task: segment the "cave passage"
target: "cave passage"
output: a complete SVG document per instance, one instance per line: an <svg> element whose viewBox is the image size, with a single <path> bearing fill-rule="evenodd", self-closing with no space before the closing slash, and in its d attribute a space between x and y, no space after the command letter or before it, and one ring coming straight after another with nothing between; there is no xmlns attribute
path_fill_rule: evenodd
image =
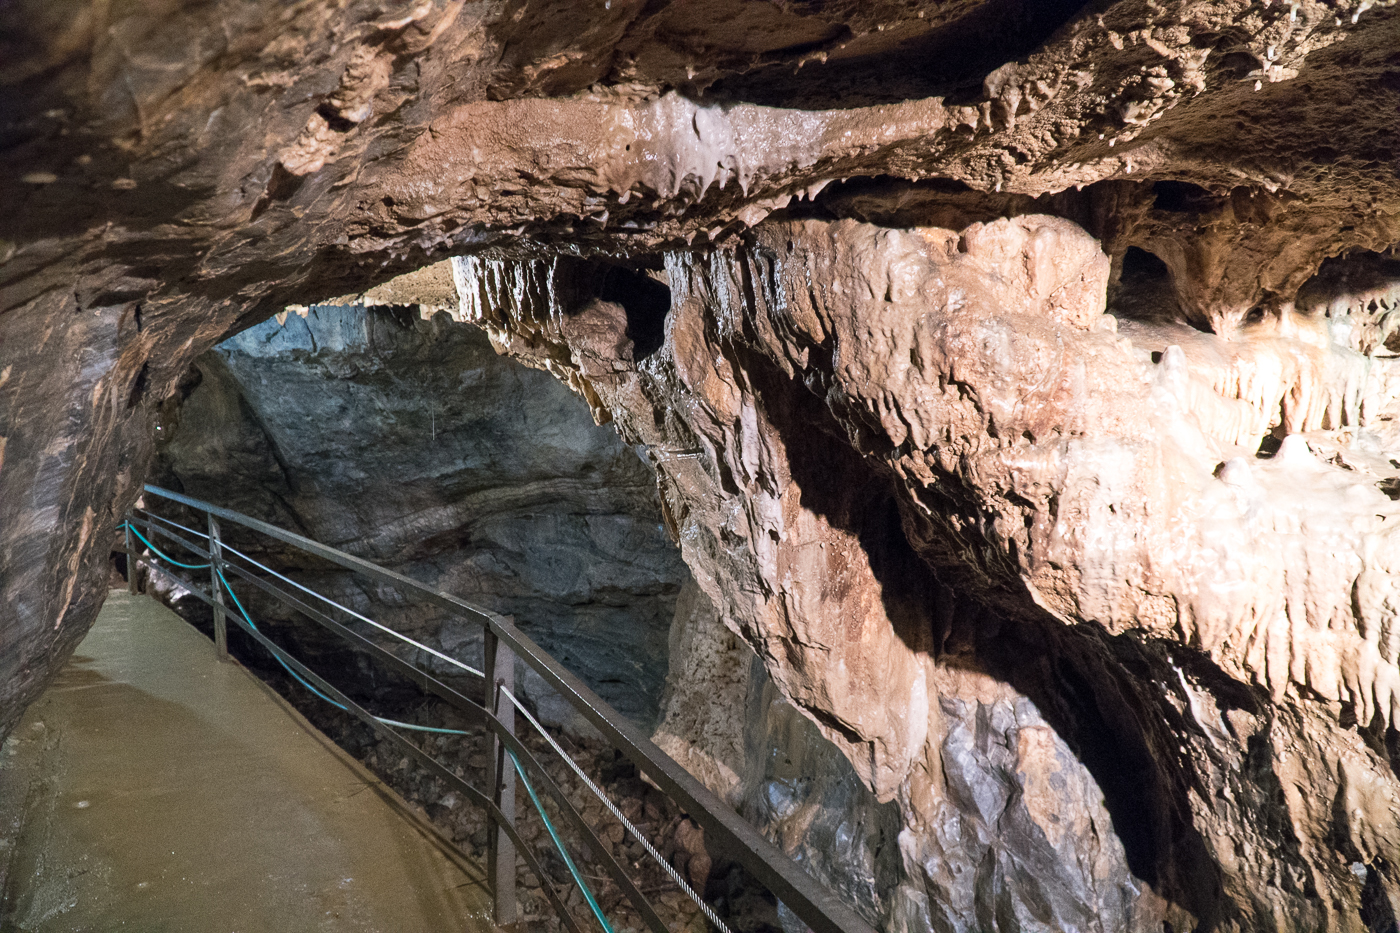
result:
<svg viewBox="0 0 1400 933"><path fill-rule="evenodd" d="M149 481L324 542L509 618L856 916L890 933L1341 933L1393 929L1400 909L1400 108L1400 3L1395 0L711 0L301 1L2 0L0 31L0 740L58 761L70 743L33 727L42 703L97 701L117 681L67 690L97 664L80 648L121 574L207 630L209 611L123 554L118 529ZM800 933L802 924L539 677L520 669L513 691L549 736L653 838L662 863L639 883L702 892L733 933ZM233 653L466 853L498 852L480 812L406 763L413 754L311 694L236 634ZM471 625L339 566L229 531L228 546L427 647L434 664L483 666L489 645ZM377 713L457 729L449 705L368 662L253 589L239 595L264 629ZM0 929L20 907L56 930L79 915L36 887L0 833ZM100 786L66 797L0 795L0 817L31 797L64 828L110 811ZM492 750L450 731L423 735L423 748L484 776ZM630 867L652 856L619 822L586 848ZM616 878L570 905L584 919L624 909ZM720 928L665 887L671 927ZM578 886L567 859L543 856L542 877ZM550 915L542 886L521 894L525 914ZM75 830L53 849L96 861ZM586 784L565 762L550 780Z"/></svg>

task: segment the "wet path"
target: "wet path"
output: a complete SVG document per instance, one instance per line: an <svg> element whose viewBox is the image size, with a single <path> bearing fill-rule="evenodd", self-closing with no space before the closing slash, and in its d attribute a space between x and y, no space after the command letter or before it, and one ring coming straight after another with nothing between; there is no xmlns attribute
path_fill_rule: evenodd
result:
<svg viewBox="0 0 1400 933"><path fill-rule="evenodd" d="M112 591L95 626L48 692L32 706L0 754L0 931L142 931L146 933L256 933L260 931L382 931L392 933L489 930L489 905L480 870L449 851L401 801L237 663L217 663L211 642L153 599Z"/></svg>

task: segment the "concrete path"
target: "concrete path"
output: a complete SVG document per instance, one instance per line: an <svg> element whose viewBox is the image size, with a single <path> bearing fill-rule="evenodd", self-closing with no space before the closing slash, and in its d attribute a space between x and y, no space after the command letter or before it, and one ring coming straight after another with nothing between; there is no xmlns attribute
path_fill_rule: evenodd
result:
<svg viewBox="0 0 1400 933"><path fill-rule="evenodd" d="M492 930L483 873L440 842L418 815L237 663L217 663L212 643L154 600L113 590L93 629L50 689L28 712L0 755L0 930L42 933L131 930L147 933L292 933L322 931L405 933Z"/></svg>

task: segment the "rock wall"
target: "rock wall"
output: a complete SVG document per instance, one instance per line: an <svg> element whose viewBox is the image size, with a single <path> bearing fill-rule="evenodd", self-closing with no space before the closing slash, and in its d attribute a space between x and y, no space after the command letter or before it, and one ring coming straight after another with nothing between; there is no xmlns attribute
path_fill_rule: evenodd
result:
<svg viewBox="0 0 1400 933"><path fill-rule="evenodd" d="M671 671L657 743L880 929L894 931L1064 930L1162 930L1163 916L1183 920L1134 880L1097 782L1029 699L986 675L955 667L939 669L930 700L937 705L935 733L928 738L940 767L925 786L933 819L913 825L899 802L880 802L835 744L781 694L756 655L725 626L713 604L692 583L680 600L672 641ZM781 916L787 929L804 929L792 916Z"/></svg>
<svg viewBox="0 0 1400 933"><path fill-rule="evenodd" d="M748 701L752 691L752 650L719 619L713 604L691 579L681 591L670 635L669 670L661 705L662 717L651 740L733 808L741 809L748 770L745 755L745 732L749 714Z"/></svg>
<svg viewBox="0 0 1400 933"><path fill-rule="evenodd" d="M944 728L941 677L965 669L1028 699L1098 783L1134 882L1209 929L1385 929L1395 918L1395 659L1394 251L1400 239L1394 144L1400 125L1400 10L1373 0L1120 0L1090 5L1002 0L797 3L428 0L392 11L374 0L114 3L13 0L0 11L0 538L0 734L9 729L83 635L102 599L109 534L148 472L158 411L202 352L288 307L366 291L442 258L468 255L473 311L501 347L558 375L656 459L666 516L700 585L793 707L840 750L875 801L898 806L915 863L937 838Z"/></svg>
<svg viewBox="0 0 1400 933"><path fill-rule="evenodd" d="M259 517L394 569L514 618L520 627L615 706L644 725L654 722L667 665L667 639L677 594L688 574L660 526L654 475L610 428L594 426L585 405L550 377L497 356L480 331L440 313L422 320L417 309L319 306L248 329L195 361L182 399L163 406L151 481ZM228 528L228 539L332 598L474 663L481 661L480 629L378 590L382 588ZM305 622L289 635L315 654L335 648L317 642L318 628ZM247 596L264 617L293 619L254 591Z"/></svg>
<svg viewBox="0 0 1400 933"><path fill-rule="evenodd" d="M671 303L662 320L626 293L610 301L591 263L456 261L465 314L486 324L499 347L564 377L653 454L672 526L694 573L724 619L756 649L777 686L844 754L878 801L899 801L911 859L937 865L953 723L966 718L966 683L946 703L935 687L962 666L992 676L1034 700L1099 781L1134 875L1206 924L1262 928L1279 909L1321 925L1355 924L1370 889L1396 889L1396 778L1385 742L1393 693L1391 562L1397 554L1398 371L1389 355L1360 353L1346 337L1383 310L1367 297L1334 300L1330 317L1288 309L1216 335L1145 313L1105 314L1111 263L1092 236L1064 217L1028 214L955 228L897 229L849 220L770 222L734 250L667 258ZM1022 726L1015 692L1003 695L1006 736ZM633 336L659 327L666 339L645 354ZM1272 458L1255 454L1273 430L1284 436Z"/></svg>

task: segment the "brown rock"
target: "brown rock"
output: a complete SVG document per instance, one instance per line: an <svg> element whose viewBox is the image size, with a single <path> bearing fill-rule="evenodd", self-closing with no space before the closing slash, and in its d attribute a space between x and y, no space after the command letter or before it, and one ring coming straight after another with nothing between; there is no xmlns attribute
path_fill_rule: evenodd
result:
<svg viewBox="0 0 1400 933"><path fill-rule="evenodd" d="M705 847L703 829L687 818L676 827L674 866L689 883L692 889L703 896L712 870L712 860Z"/></svg>
<svg viewBox="0 0 1400 933"><path fill-rule="evenodd" d="M1203 2L698 4L426 2L396 11L377 3L118 4L16 0L0 16L0 609L0 733L7 732L82 637L104 595L109 532L137 494L150 461L155 412L197 356L230 334L294 305L365 290L450 255L475 255L458 269L466 310L503 349L557 374L656 458L669 524L720 619L755 649L773 683L846 757L871 797L900 808L900 869L924 888L899 914L918 927L920 904L967 904L947 916L969 929L1180 924L1185 911L1209 929L1360 929L1393 926L1399 886L1392 731L1397 691L1394 325L1387 268L1400 235L1394 156L1400 15L1392 4ZM1085 809L1051 822L1060 747L1013 714L1022 695L1094 777L1065 798L1102 793L1141 899L1131 911L1100 910L1118 857L1090 858ZM664 268L674 302L662 321L643 284ZM966 877L939 873L972 853L992 853Z"/></svg>

